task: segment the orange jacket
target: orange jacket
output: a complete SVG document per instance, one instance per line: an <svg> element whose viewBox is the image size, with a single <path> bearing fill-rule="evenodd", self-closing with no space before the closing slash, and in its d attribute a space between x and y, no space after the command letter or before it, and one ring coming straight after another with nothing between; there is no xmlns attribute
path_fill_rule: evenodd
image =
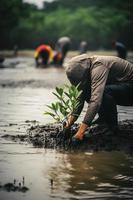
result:
<svg viewBox="0 0 133 200"><path fill-rule="evenodd" d="M43 44L38 47L37 48L35 51L34 57L37 58L38 57L40 52L45 50L46 51L50 52L49 53L49 62L51 62L53 58L53 52L52 48L48 45Z"/></svg>

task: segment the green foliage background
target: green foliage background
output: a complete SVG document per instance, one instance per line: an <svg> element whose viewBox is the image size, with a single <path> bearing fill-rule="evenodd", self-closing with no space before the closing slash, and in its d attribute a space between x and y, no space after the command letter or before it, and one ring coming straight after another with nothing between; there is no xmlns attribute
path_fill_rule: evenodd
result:
<svg viewBox="0 0 133 200"><path fill-rule="evenodd" d="M0 48L12 48L16 44L18 44L19 48L34 48L38 45L42 43L49 43L54 47L56 40L61 36L69 36L72 40L72 48L78 48L78 45L81 40L87 40L89 44L90 49L104 48L111 49L111 40L116 39L126 44L129 49L133 49L133 1L131 0L75 0L57 0L50 3L44 3L44 9L38 10L36 6L21 2L23 0L1 0L0 5L0 24L1 30L0 34L1 42Z"/></svg>

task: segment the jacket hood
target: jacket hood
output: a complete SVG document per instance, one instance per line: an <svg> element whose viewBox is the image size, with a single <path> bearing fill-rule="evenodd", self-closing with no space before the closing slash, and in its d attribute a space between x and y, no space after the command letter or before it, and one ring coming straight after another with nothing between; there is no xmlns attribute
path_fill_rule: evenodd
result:
<svg viewBox="0 0 133 200"><path fill-rule="evenodd" d="M81 81L81 83L87 79L89 72L90 66L91 64L90 59L87 54L81 54L83 55L76 56L71 59L65 64L66 72L68 78L71 83L71 84L76 85L80 83Z"/></svg>

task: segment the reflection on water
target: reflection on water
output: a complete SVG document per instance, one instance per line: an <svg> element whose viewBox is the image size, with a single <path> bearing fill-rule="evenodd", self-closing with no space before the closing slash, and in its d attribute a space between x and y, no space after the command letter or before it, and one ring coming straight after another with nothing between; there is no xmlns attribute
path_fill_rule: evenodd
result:
<svg viewBox="0 0 133 200"><path fill-rule="evenodd" d="M70 152L64 153L46 149L34 149L31 145L19 144L13 142L0 139L0 185L3 185L8 182L11 182L15 179L19 181L24 175L26 186L30 189L25 193L0 191L0 200L16 200L20 199L33 200L52 199L60 200L64 199L68 200L85 199L104 199L108 200L121 199L132 199L133 195L133 158L128 156L121 152L101 152L97 153L81 152ZM45 117L42 114L45 109L47 104L54 100L54 96L52 95L53 87L66 82L64 71L63 69L56 69L52 68L48 69L36 69L34 68L32 59L27 59L24 63L22 59L16 61L18 62L16 67L12 69L3 69L0 73L0 86L5 83L5 87L0 87L0 112L0 134L21 134L25 133L27 128L31 125L30 121L37 120L33 123L45 123L50 122L51 118ZM121 120L127 118L132 118L133 112L132 108L119 107L119 117ZM13 62L12 60L8 60L8 62Z"/></svg>
<svg viewBox="0 0 133 200"><path fill-rule="evenodd" d="M43 199L55 199L59 200L66 199L108 199L132 199L133 193L133 158L130 157L119 152L112 152L90 153L86 152L82 153L72 152L64 153L53 150L35 149L28 145L27 146L23 145L8 143L3 140L0 145L0 151L1 155L0 164L0 180L2 183L11 182L15 179L20 180L24 175L25 179L25 183L29 189L28 193L23 194L15 192L9 193L4 191L0 191L1 197L8 200L11 196L15 199L23 199L24 197L29 200L36 199L42 200ZM53 183L51 186L51 179Z"/></svg>
<svg viewBox="0 0 133 200"><path fill-rule="evenodd" d="M131 198L133 194L133 186L132 188L133 180L133 175L132 170L133 164L133 160L126 156L120 153L112 152L114 153L107 153L103 152L101 153L96 153L92 154L88 153L82 153L74 154L76 153L71 153L64 157L64 161L62 161L62 165L59 165L51 169L51 176L55 182L55 194L53 189L52 197L56 197L61 198L60 193L61 192L57 193L57 189L59 192L63 187L66 193L62 196L67 198L69 193L70 199L81 199L90 199L88 198L97 199L108 199L108 197L113 199L116 197L126 198L129 197Z"/></svg>

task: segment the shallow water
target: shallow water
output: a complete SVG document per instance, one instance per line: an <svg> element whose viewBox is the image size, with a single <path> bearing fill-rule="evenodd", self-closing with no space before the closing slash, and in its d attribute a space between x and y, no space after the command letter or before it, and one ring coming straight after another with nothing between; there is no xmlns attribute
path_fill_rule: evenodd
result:
<svg viewBox="0 0 133 200"><path fill-rule="evenodd" d="M30 200L55 199L59 200L66 199L108 199L133 199L133 158L121 152L101 152L97 153L79 152L69 152L65 153L48 149L37 149L28 144L20 144L8 141L0 138L0 184L4 184L8 182L13 182L14 179L17 179L17 184L22 181L22 177L25 176L25 184L29 189L29 191L25 193L17 192L8 192L0 189L0 200L14 200L23 199ZM54 87L67 82L66 77L64 73L64 69L51 68L45 69L35 69L33 59L29 58L17 58L15 59L7 59L5 64L7 68L1 69L0 72L0 112L0 134L21 134L25 133L27 128L33 124L39 123L44 124L51 121L51 118L43 115L43 113L46 109L46 105L53 101L55 99L52 93ZM119 107L119 120L133 118L133 107Z"/></svg>

